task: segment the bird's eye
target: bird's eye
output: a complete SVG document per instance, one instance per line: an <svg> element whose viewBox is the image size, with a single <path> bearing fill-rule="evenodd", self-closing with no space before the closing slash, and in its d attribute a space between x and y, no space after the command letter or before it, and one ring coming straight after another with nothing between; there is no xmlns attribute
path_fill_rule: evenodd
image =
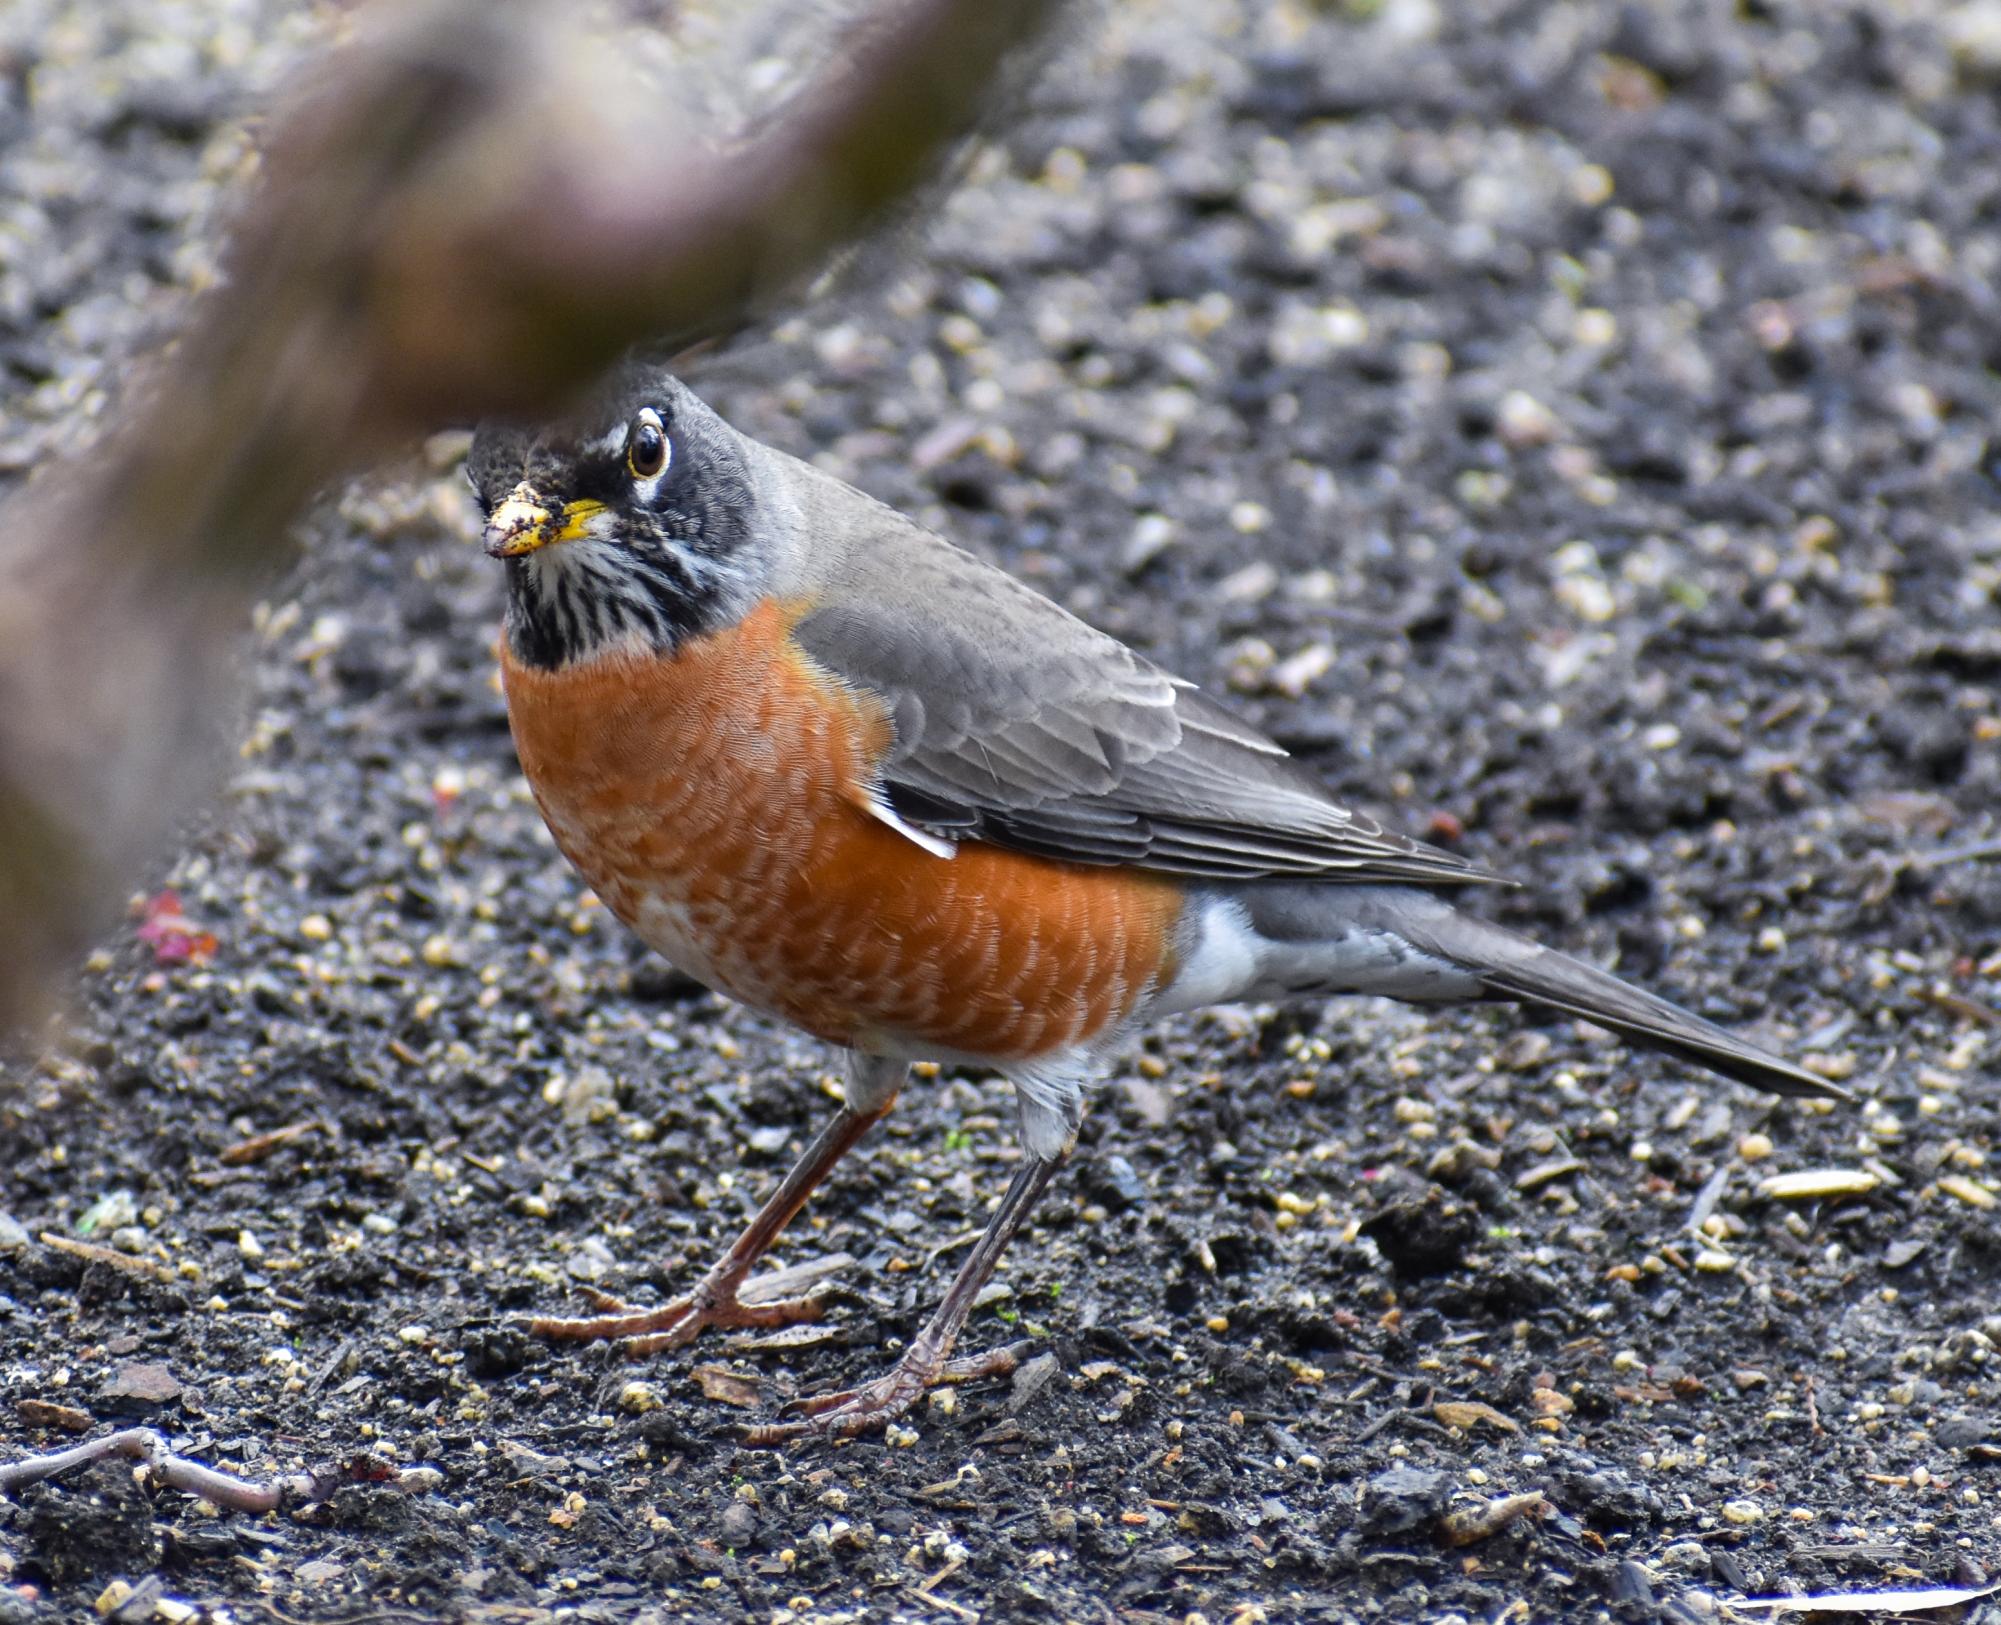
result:
<svg viewBox="0 0 2001 1625"><path fill-rule="evenodd" d="M627 439L626 460L629 472L635 479L648 480L658 477L667 467L671 457L670 443L658 414L647 408L634 421Z"/></svg>

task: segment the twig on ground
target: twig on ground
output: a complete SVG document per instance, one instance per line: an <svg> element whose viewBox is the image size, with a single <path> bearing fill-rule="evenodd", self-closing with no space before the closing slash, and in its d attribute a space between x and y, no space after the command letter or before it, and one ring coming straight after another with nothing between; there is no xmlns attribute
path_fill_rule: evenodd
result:
<svg viewBox="0 0 2001 1625"><path fill-rule="evenodd" d="M1953 1016L1987 1028L2001 1027L2001 1013L1992 1006L1963 994L1940 988L1919 988L1916 996Z"/></svg>
<svg viewBox="0 0 2001 1625"><path fill-rule="evenodd" d="M2001 857L2001 838L1970 843L1956 848L1947 848L1911 854L1906 860L1910 867L1920 870L1928 870L1959 863Z"/></svg>
<svg viewBox="0 0 2001 1625"><path fill-rule="evenodd" d="M142 1462L161 1485L201 1497L224 1509L253 1514L269 1513L286 1504L302 1504L322 1500L345 1482L379 1481L396 1476L394 1469L367 1459L305 1473L281 1475L260 1483L231 1476L172 1453L165 1438L153 1428L131 1428L61 1451L0 1465L0 1495L14 1496L20 1489L102 1459L122 1457Z"/></svg>
<svg viewBox="0 0 2001 1625"><path fill-rule="evenodd" d="M944 1610L959 1618L976 1622L981 1618L980 1613L935 1594L935 1588L956 1573L964 1566L965 1558L955 1556L936 1573L910 1589L911 1594L926 1605Z"/></svg>
<svg viewBox="0 0 2001 1625"><path fill-rule="evenodd" d="M314 1132L331 1132L328 1125L319 1119L309 1119L258 1134L224 1148L218 1155L218 1161L226 1166L241 1166L261 1161L286 1144Z"/></svg>

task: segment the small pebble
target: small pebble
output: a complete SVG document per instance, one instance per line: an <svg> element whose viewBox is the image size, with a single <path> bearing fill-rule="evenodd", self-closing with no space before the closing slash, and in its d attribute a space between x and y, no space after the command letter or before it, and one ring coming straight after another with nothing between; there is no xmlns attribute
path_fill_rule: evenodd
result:
<svg viewBox="0 0 2001 1625"><path fill-rule="evenodd" d="M1549 444L1561 432L1561 424L1554 412L1534 397L1522 390L1512 390L1503 396L1496 413L1495 426L1498 436L1504 444L1517 450Z"/></svg>

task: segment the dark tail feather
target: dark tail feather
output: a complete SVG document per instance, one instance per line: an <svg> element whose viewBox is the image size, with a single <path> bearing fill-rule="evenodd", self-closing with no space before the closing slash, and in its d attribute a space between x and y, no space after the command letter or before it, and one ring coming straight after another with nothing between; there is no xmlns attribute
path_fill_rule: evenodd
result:
<svg viewBox="0 0 2001 1625"><path fill-rule="evenodd" d="M1763 1091L1783 1096L1848 1100L1848 1092L1790 1062L1766 1052L1706 1020L1593 967L1498 926L1455 912L1425 919L1417 932L1403 926L1415 945L1475 970L1493 997L1536 1004L1591 1021L1629 1039Z"/></svg>

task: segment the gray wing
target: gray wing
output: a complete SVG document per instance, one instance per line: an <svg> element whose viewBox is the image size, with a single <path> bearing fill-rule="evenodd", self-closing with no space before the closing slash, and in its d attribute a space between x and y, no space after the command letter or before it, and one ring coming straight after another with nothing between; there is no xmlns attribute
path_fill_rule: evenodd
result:
<svg viewBox="0 0 2001 1625"><path fill-rule="evenodd" d="M833 674L881 697L894 727L894 742L882 772L882 793L898 819L953 840L977 839L1056 859L1089 864L1126 864L1212 878L1309 877L1352 882L1398 880L1450 886L1498 879L1455 856L1403 837L1341 806L1277 745L1203 695L1005 574L870 502L861 537L820 553L827 577L794 634L807 654Z"/></svg>

